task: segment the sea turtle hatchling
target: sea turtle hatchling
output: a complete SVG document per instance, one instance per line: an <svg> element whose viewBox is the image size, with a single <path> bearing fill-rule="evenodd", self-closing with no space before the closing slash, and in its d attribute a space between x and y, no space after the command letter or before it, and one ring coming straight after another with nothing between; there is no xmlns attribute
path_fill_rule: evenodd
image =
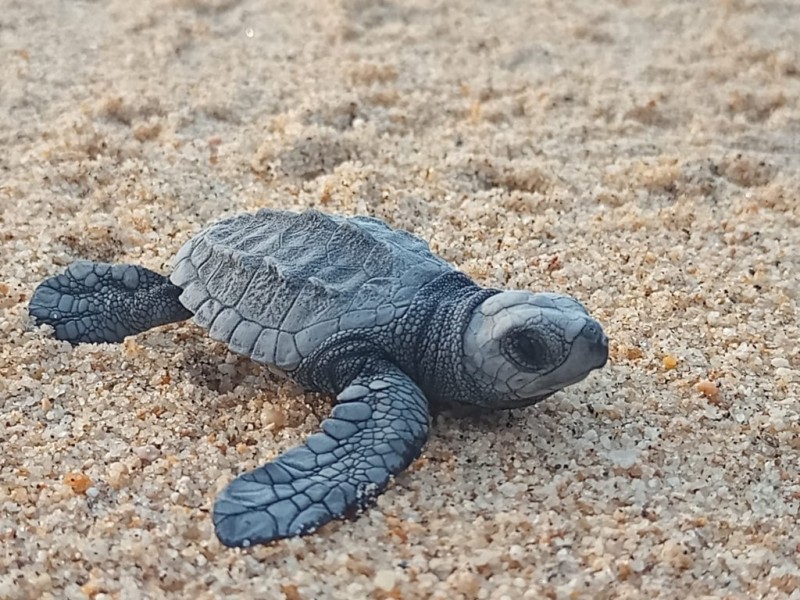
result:
<svg viewBox="0 0 800 600"><path fill-rule="evenodd" d="M330 216L311 209L301 214L263 209L254 214L242 214L214 223L183 245L168 278L140 266L77 261L62 274L43 281L32 295L29 310L35 321L53 326L56 338L73 342L115 342L153 327L190 318L233 350L284 374L309 390L337 395L332 414L304 444L235 479L217 498L212 512L216 533L224 545L241 547L309 533L325 523L368 505L387 485L391 476L400 473L419 455L429 433L429 405L465 404L494 410L532 405L606 364L609 343L601 327L577 300L560 294L485 289L435 255L424 241L374 218Z"/></svg>

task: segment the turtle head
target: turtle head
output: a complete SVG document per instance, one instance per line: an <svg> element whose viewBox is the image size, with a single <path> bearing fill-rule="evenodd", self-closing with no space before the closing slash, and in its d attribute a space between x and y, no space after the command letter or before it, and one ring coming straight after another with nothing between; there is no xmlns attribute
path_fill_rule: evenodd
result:
<svg viewBox="0 0 800 600"><path fill-rule="evenodd" d="M485 395L487 406L505 408L532 404L567 386L581 381L593 370L604 366L608 357L608 339L599 323L590 317L586 309L573 297L552 293L533 293L525 291L507 291L493 295L477 306L463 335L464 365L468 375Z"/></svg>

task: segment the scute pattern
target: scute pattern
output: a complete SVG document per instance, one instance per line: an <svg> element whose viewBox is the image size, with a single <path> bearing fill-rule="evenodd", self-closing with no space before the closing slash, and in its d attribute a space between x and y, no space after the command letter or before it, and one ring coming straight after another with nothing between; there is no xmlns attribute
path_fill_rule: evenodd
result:
<svg viewBox="0 0 800 600"><path fill-rule="evenodd" d="M452 267L431 253L426 242L406 232L393 230L380 220L367 217L337 217L310 210L300 214L263 209L254 214L239 215L216 223L185 244L176 257L171 282L183 288L180 300L195 313L194 321L208 329L211 336L259 362L272 364L289 372L333 333L347 329L384 325L402 315L419 289Z"/></svg>

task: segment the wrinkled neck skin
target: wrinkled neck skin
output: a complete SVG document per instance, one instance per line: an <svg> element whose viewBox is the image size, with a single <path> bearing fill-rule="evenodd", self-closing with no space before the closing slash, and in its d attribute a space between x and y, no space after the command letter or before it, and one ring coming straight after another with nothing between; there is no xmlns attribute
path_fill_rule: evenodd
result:
<svg viewBox="0 0 800 600"><path fill-rule="evenodd" d="M477 306L501 290L481 288L463 273L453 272L442 276L424 287L402 320L409 322L403 324L403 329L413 332L411 339L401 335L396 337L394 352L403 370L411 376L423 391L431 404L436 408L447 408L456 405L492 406L493 398L487 396L488 390L481 389L472 378L465 375L463 360L463 335Z"/></svg>
<svg viewBox="0 0 800 600"><path fill-rule="evenodd" d="M491 405L476 384L465 377L463 361L463 336L476 307L501 290L481 288L463 273L452 271L441 276L421 288L402 317L382 327L369 331L355 329L335 334L289 375L306 389L338 395L372 361L385 361L397 365L422 389L433 408L464 404Z"/></svg>

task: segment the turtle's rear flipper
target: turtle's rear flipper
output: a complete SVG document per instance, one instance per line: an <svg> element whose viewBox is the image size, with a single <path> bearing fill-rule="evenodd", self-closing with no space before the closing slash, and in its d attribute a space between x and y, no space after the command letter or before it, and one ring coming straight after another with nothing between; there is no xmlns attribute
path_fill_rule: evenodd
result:
<svg viewBox="0 0 800 600"><path fill-rule="evenodd" d="M396 366L374 359L368 363L361 373L339 396L331 417L322 422L322 431L309 437L305 444L290 450L271 462L234 480L218 497L214 507L213 518L217 535L222 543L228 546L241 547L309 533L328 522L369 504L387 485L390 477L406 468L419 454L427 437L429 424L427 401L420 389Z"/></svg>
<svg viewBox="0 0 800 600"><path fill-rule="evenodd" d="M121 264L115 265L86 261L78 261L71 264L63 274L45 280L35 289L29 304L29 312L38 324L48 324L54 327L56 338L74 343L95 342L120 342L126 337L160 325L187 319L193 315L178 300L181 290L165 277L141 266Z"/></svg>

